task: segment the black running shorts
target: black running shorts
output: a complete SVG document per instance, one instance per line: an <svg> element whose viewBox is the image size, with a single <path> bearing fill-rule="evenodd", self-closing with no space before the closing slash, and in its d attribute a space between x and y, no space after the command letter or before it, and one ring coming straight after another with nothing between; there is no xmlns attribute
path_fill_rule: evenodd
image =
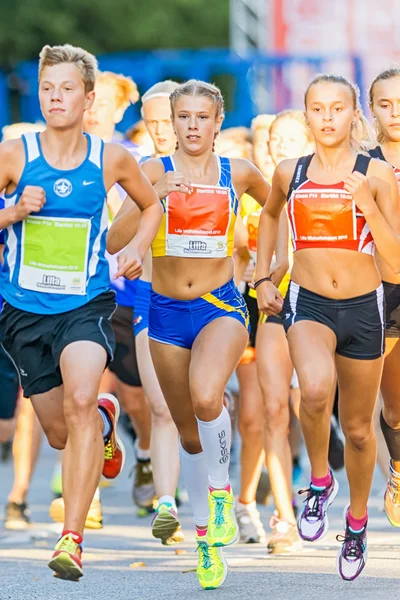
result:
<svg viewBox="0 0 400 600"><path fill-rule="evenodd" d="M140 387L141 385L136 355L135 340L133 326L133 308L120 305L118 305L112 319L112 325L115 335L116 345L114 359L109 366L109 369L124 383L131 386Z"/></svg>
<svg viewBox="0 0 400 600"><path fill-rule="evenodd" d="M0 343L0 419L12 419L14 416L17 401L19 386L19 382L18 373L15 366Z"/></svg>
<svg viewBox="0 0 400 600"><path fill-rule="evenodd" d="M75 341L91 341L97 343L106 349L109 363L112 359L114 354L115 341L111 322L111 318L116 306L114 292L110 291L101 294L82 307L64 313L45 315L35 314L15 308L5 302L0 317L0 335L4 348L18 368L21 383L26 397L47 392L63 383L59 364L60 356L64 348Z"/></svg>
<svg viewBox="0 0 400 600"><path fill-rule="evenodd" d="M383 286L367 294L350 299L336 300L319 295L302 288L291 280L280 316L287 331L297 322L306 320L324 324L335 333L337 340L336 352L345 357L362 360L370 360L378 358L384 354L385 346L385 327L384 320L385 304Z"/></svg>

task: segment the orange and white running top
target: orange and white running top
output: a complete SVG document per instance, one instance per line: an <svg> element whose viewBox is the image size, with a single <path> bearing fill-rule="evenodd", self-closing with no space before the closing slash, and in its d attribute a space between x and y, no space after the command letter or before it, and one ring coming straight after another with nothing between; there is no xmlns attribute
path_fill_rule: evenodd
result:
<svg viewBox="0 0 400 600"><path fill-rule="evenodd" d="M162 201L164 213L160 227L152 246L153 257L170 256L186 258L221 258L232 256L234 241L234 231L238 206L238 200L232 184L231 175L231 168L229 159L224 157L217 157L219 164L219 180L217 186L209 185L192 184L193 193L172 192ZM165 172L176 170L172 157L161 157Z"/></svg>
<svg viewBox="0 0 400 600"><path fill-rule="evenodd" d="M336 248L347 249L373 255L375 251L375 246L373 238L363 213L357 208L351 194L344 190L344 182L328 185L314 183L307 178L307 171L313 155L299 158L288 193L288 215L292 233L293 251L309 248ZM366 175L371 157L359 154L353 170Z"/></svg>

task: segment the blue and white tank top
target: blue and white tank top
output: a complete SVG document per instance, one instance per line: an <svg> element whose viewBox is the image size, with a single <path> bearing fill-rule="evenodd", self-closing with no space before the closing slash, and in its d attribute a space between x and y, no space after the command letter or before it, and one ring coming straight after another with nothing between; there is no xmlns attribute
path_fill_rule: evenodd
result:
<svg viewBox="0 0 400 600"><path fill-rule="evenodd" d="M77 168L70 170L60 170L50 165L42 155L39 133L29 133L22 136L25 150L25 167L15 192L5 196L5 208L17 204L25 187L29 185L43 187L47 201L40 212L31 214L28 218L5 229L4 265L0 277L0 290L5 300L16 308L38 314L56 314L72 310L84 305L110 288L109 269L105 254L108 213L103 175L103 156L104 144L97 136L87 135L88 148L86 158Z"/></svg>

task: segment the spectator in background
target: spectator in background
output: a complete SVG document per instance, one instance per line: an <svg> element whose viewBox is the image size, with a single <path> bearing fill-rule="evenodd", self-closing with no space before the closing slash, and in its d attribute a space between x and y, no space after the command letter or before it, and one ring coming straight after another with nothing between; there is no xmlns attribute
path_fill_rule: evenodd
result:
<svg viewBox="0 0 400 600"><path fill-rule="evenodd" d="M274 164L270 154L268 144L271 125L275 119L275 115L265 114L260 114L252 120L251 129L253 133L253 159L254 163L259 169L267 180L271 181L274 169Z"/></svg>

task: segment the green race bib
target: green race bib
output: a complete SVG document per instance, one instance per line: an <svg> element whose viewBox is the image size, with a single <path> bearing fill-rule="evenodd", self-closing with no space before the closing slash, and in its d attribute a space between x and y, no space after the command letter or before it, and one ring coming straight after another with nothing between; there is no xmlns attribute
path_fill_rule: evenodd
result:
<svg viewBox="0 0 400 600"><path fill-rule="evenodd" d="M23 223L22 229L21 260L19 276L19 284L22 288L40 292L63 294L84 295L86 291L86 281L91 222L87 219L58 218L29 216Z"/></svg>

